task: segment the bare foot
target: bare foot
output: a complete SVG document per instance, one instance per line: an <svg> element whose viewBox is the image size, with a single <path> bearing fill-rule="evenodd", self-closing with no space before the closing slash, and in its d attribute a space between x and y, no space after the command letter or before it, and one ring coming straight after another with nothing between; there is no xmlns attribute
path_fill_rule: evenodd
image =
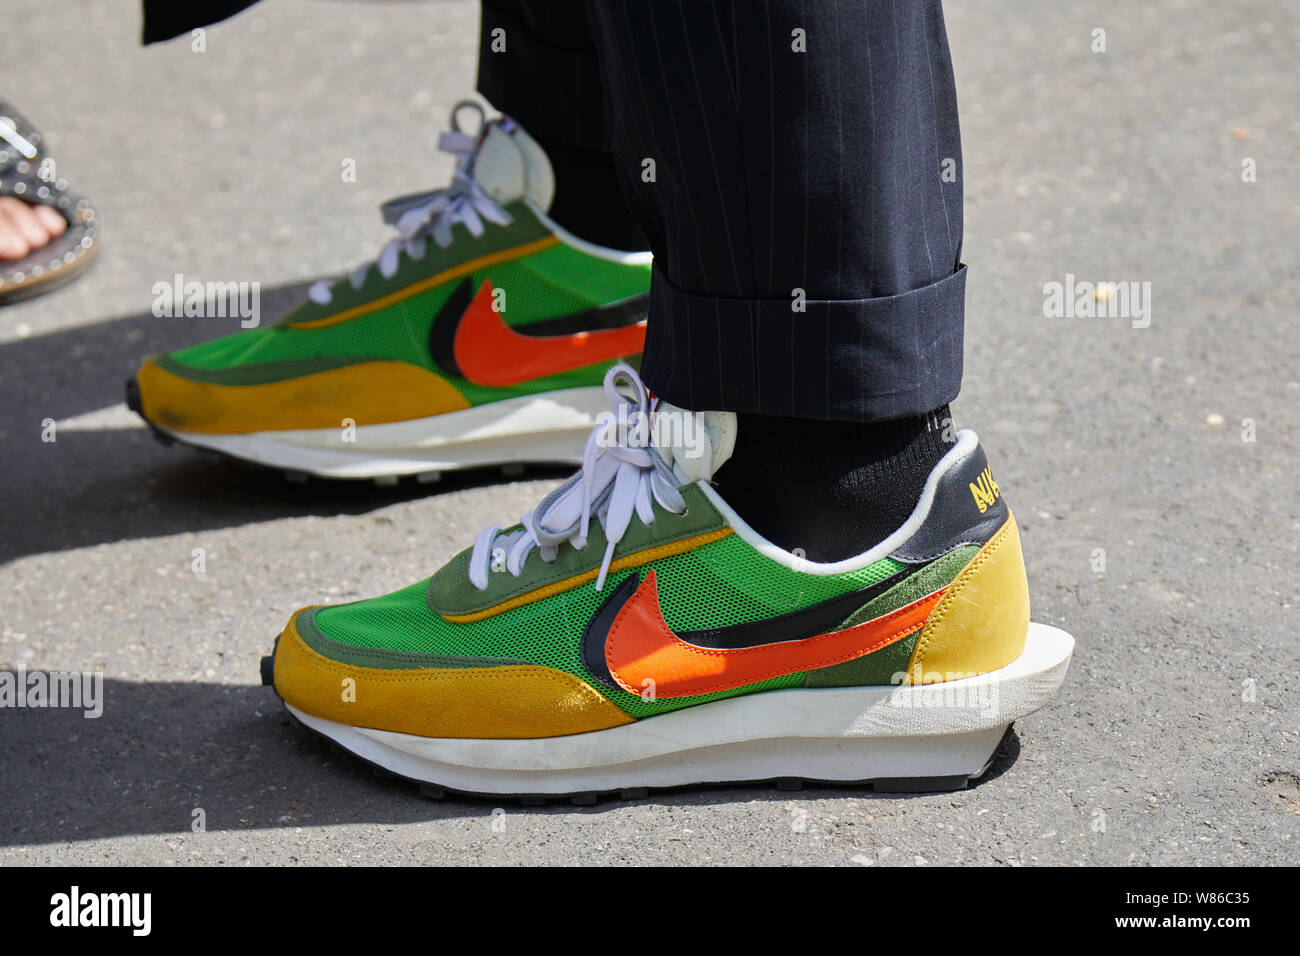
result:
<svg viewBox="0 0 1300 956"><path fill-rule="evenodd" d="M49 206L29 204L15 198L6 196L0 198L0 261L22 259L31 251L47 245L66 230L67 224L63 216Z"/></svg>

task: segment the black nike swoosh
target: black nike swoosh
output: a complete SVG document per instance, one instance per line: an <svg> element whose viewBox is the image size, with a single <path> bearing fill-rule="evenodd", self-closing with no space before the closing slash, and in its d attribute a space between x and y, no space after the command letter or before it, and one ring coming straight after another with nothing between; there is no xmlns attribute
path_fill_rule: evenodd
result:
<svg viewBox="0 0 1300 956"><path fill-rule="evenodd" d="M907 567L876 583L799 610L757 621L701 630L676 632L678 638L689 644L708 649L731 650L804 639L828 632L839 626L857 610L924 568L924 563ZM619 584L593 615L584 630L581 646L581 657L586 668L597 681L612 688L619 688L609 671L605 656L606 639L615 618L640 585L641 576L634 571Z"/></svg>
<svg viewBox="0 0 1300 956"><path fill-rule="evenodd" d="M598 331L623 327L643 320L648 312L649 293L645 293L609 304L594 307L512 328L514 332L525 336L540 337L573 334L586 331ZM436 313L429 333L428 348L435 366L448 375L464 378L454 355L455 335L461 319L473 299L473 282L468 278L459 283Z"/></svg>
<svg viewBox="0 0 1300 956"><path fill-rule="evenodd" d="M472 281L466 279L457 285L435 315L430 331L428 343L430 354L436 367L446 374L464 378L454 355L454 344L455 334L461 318L473 299Z"/></svg>

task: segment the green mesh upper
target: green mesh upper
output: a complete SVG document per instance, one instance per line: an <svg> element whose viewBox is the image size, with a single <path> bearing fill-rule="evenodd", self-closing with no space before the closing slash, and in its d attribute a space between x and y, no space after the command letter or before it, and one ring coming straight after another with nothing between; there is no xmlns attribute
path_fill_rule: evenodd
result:
<svg viewBox="0 0 1300 956"><path fill-rule="evenodd" d="M430 610L426 601L427 580L376 599L320 609L315 616L315 623L328 638L353 645L441 655L521 659L578 675L633 717L645 717L711 700L762 690L803 685L804 671L733 690L650 702L620 689L611 689L593 680L581 661L580 645L583 631L599 606L628 574L655 568L664 620L676 630L692 630L756 621L803 608L851 590L860 589L892 575L904 566L888 557L860 570L826 577L795 572L762 555L734 533L694 549L611 574L602 592L588 584L471 623L451 623ZM530 556L524 570L541 559L536 553Z"/></svg>
<svg viewBox="0 0 1300 956"><path fill-rule="evenodd" d="M412 260L403 250L394 276L386 278L372 265L360 290L354 290L346 278L334 284L329 306L309 301L275 325L244 331L171 353L167 367L183 374L184 368L233 373L227 384L246 384L306 373L352 361L391 358L437 372L450 380L472 405L543 391L600 384L607 362L508 387L483 387L435 368L429 353L429 334L435 314L466 276L458 276L386 306L330 326L294 329L293 324L323 319L390 294L480 256L496 254L552 235L522 202L507 207L515 221L510 227L489 226L480 238L457 226L453 243L445 249L429 240L423 260ZM561 242L550 247L486 266L469 274L476 289L486 278L506 295L502 317L513 328L643 294L649 289L650 265L626 265L596 257Z"/></svg>

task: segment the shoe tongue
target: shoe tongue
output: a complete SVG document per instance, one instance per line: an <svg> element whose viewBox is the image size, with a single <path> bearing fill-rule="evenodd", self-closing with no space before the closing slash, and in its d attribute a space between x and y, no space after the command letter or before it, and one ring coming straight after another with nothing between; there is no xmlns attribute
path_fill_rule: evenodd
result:
<svg viewBox="0 0 1300 956"><path fill-rule="evenodd" d="M485 124L474 160L473 175L483 189L495 200L503 205L524 198L530 199L544 212L549 211L555 189L554 173L549 159L541 146L510 118L504 116Z"/></svg>
<svg viewBox="0 0 1300 956"><path fill-rule="evenodd" d="M733 454L738 427L737 415L730 412L692 412L661 401L656 407L654 414L653 437L660 454L673 469L675 475L684 483L711 479L713 475Z"/></svg>

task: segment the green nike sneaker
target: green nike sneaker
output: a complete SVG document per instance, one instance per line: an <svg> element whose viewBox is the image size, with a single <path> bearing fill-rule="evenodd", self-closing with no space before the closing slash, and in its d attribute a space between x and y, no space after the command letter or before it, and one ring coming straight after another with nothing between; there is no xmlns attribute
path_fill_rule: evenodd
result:
<svg viewBox="0 0 1300 956"><path fill-rule="evenodd" d="M830 781L894 790L952 790L983 773L1011 722L1042 707L1061 685L1074 645L1068 633L1029 621L1029 599L1017 527L973 432L964 431L933 471L911 517L891 535L850 560L817 564L761 538L714 490L708 480L731 453L739 424L731 413L690 413L661 404L651 418L648 393L630 366L607 372L604 388L613 408L590 433L581 470L511 528L490 527L432 577L377 599L297 611L261 668L296 720L363 758L436 794L445 790L526 797L565 796L588 803L601 793L639 794L650 788L739 781Z"/></svg>
<svg viewBox="0 0 1300 956"><path fill-rule="evenodd" d="M398 233L375 260L339 282L312 286L308 301L277 323L145 360L127 386L127 403L163 437L290 472L342 478L386 478L468 467L529 461L577 463L596 416L604 407L601 380L616 359L636 360L643 348L651 265L650 252L622 252L591 244L567 232L546 216L554 191L553 171L543 149L507 116L488 121L481 107L468 101L457 105L439 147L458 158L450 188L394 199L382 208ZM478 112L478 130L464 131L457 117L468 109Z"/></svg>

